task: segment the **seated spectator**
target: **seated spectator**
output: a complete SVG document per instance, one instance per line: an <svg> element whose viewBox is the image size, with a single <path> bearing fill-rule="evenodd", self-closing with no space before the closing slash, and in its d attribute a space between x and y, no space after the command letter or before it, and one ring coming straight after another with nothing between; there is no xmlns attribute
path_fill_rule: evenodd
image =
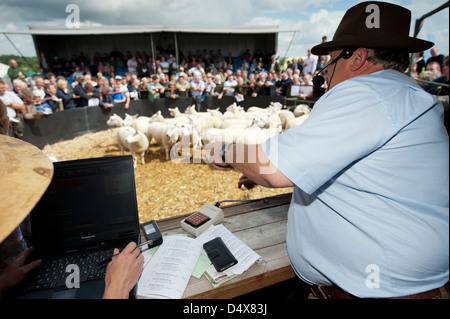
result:
<svg viewBox="0 0 450 319"><path fill-rule="evenodd" d="M75 103L73 93L69 90L68 86L68 82L66 80L60 79L57 83L58 88L57 89L56 96L62 100L63 104L64 110L68 109L72 109L76 107L76 101Z"/></svg>
<svg viewBox="0 0 450 319"><path fill-rule="evenodd" d="M234 78L234 77L235 76L230 73L227 78L227 82L226 80L223 86L223 95L228 96L234 96L235 88L236 87L238 83L237 82Z"/></svg>
<svg viewBox="0 0 450 319"><path fill-rule="evenodd" d="M99 106L105 109L111 108L114 106L114 102L112 94L110 94L110 88L107 84L106 86L102 86L100 92L100 97Z"/></svg>
<svg viewBox="0 0 450 319"><path fill-rule="evenodd" d="M180 97L187 97L189 96L190 84L186 79L187 75L185 74L179 76L177 81L176 84L176 88Z"/></svg>
<svg viewBox="0 0 450 319"><path fill-rule="evenodd" d="M169 64L166 60L164 56L162 56L160 61L160 65L162 72L162 73L167 74L169 73L169 69L170 65Z"/></svg>
<svg viewBox="0 0 450 319"><path fill-rule="evenodd" d="M285 71L282 71L281 76L281 78L275 83L276 91L277 95L286 96L287 94L287 90L289 86L292 82L292 80L289 76L289 73Z"/></svg>
<svg viewBox="0 0 450 319"><path fill-rule="evenodd" d="M437 62L429 62L426 67L426 71L430 71L434 73L436 79L442 76L440 64Z"/></svg>
<svg viewBox="0 0 450 319"><path fill-rule="evenodd" d="M314 87L312 81L312 75L309 73L308 73L304 75L303 79L304 83L300 86L300 90L299 97L302 99L308 99L312 97L313 97L314 91L313 92Z"/></svg>
<svg viewBox="0 0 450 319"><path fill-rule="evenodd" d="M101 72L104 74L112 76L113 75L115 70L114 66L113 66L108 62L106 62L103 71L100 71ZM100 68L98 69L100 70Z"/></svg>
<svg viewBox="0 0 450 319"><path fill-rule="evenodd" d="M160 83L159 84L160 79L157 75L153 75L152 77L152 81L150 82L149 83L147 87L148 94L148 98L149 100L154 99L159 99L162 94L164 94L164 89Z"/></svg>
<svg viewBox="0 0 450 319"><path fill-rule="evenodd" d="M56 86L51 83L49 83L44 86L46 94L45 94L44 98L50 107L53 112L59 111L60 109L61 99L56 96L57 90Z"/></svg>
<svg viewBox="0 0 450 319"><path fill-rule="evenodd" d="M141 80L140 86L139 97L141 99L148 99L148 93L147 89L148 83L148 79L147 77L143 77Z"/></svg>
<svg viewBox="0 0 450 319"><path fill-rule="evenodd" d="M235 92L234 92L236 100L239 101L240 101L244 100L244 96L248 95L247 94L247 86L245 85L243 77L238 77L237 81L237 85L235 88Z"/></svg>
<svg viewBox="0 0 450 319"><path fill-rule="evenodd" d="M167 98L176 99L180 97L180 96L176 87L176 82L174 81L170 81L169 84L169 86L165 93L165 97Z"/></svg>
<svg viewBox="0 0 450 319"><path fill-rule="evenodd" d="M256 85L256 87L253 93L252 94L253 97L259 96L270 95L270 88L272 87L272 83L271 82L267 80L267 73L265 72L261 73L260 72L259 80L257 80Z"/></svg>
<svg viewBox="0 0 450 319"><path fill-rule="evenodd" d="M25 109L25 105L23 101L12 91L8 87L6 83L2 80L0 80L0 100L2 100L7 109L7 113L10 123L10 133L14 134L15 136L20 137L23 135L23 124L20 119L19 114Z"/></svg>
<svg viewBox="0 0 450 319"><path fill-rule="evenodd" d="M78 76L83 75L83 72L81 70L79 66L75 66L75 68L74 72L70 75L74 78L76 78Z"/></svg>
<svg viewBox="0 0 450 319"><path fill-rule="evenodd" d="M220 74L216 74L214 77L214 81L215 87L212 96L218 97L220 94L220 98L224 95L222 94L221 94L223 90L223 86L222 77Z"/></svg>
<svg viewBox="0 0 450 319"><path fill-rule="evenodd" d="M207 96L213 96L215 88L216 88L216 84L215 84L213 79L215 78L213 76L210 72L207 76L206 86L205 91Z"/></svg>
<svg viewBox="0 0 450 319"><path fill-rule="evenodd" d="M296 97L299 95L301 82L300 83L300 78L298 74L293 74L292 79L292 81L289 85L286 90L286 96L289 97Z"/></svg>
<svg viewBox="0 0 450 319"><path fill-rule="evenodd" d="M139 98L139 93L141 89L140 82L138 79L133 79L130 84L127 85L128 90L130 95L130 99L134 100L138 100Z"/></svg>
<svg viewBox="0 0 450 319"><path fill-rule="evenodd" d="M45 94L44 83L44 79L41 77L36 77L35 80L35 84L32 90L34 96L39 97L37 98L43 99L46 93Z"/></svg>
<svg viewBox="0 0 450 319"><path fill-rule="evenodd" d="M126 98L123 92L120 91L120 84L115 84L114 86L114 90L111 94L113 101L114 104L125 102L126 102Z"/></svg>

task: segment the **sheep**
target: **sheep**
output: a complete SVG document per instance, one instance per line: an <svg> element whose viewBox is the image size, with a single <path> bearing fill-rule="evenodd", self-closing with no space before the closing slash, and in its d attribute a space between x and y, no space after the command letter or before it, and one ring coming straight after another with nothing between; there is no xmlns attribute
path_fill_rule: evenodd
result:
<svg viewBox="0 0 450 319"><path fill-rule="evenodd" d="M138 116L138 114L132 116L128 114L125 114L125 118L123 124L127 126L130 126L141 132L145 134L147 131L148 126L150 122L150 118L146 116Z"/></svg>
<svg viewBox="0 0 450 319"><path fill-rule="evenodd" d="M268 139L280 133L278 127L262 128L256 126L252 126L252 127L245 129L242 133L238 135L236 139L236 143L251 145L255 145L264 143Z"/></svg>
<svg viewBox="0 0 450 319"><path fill-rule="evenodd" d="M220 142L231 143L235 142L238 135L241 134L244 129L244 128L235 127L231 127L229 128L222 129L218 128L212 128L208 130L201 136L202 142L205 145L214 142Z"/></svg>
<svg viewBox="0 0 450 319"><path fill-rule="evenodd" d="M216 117L222 119L223 119L223 114L224 113L220 112L220 108L216 108L218 109L207 109L207 111L211 116Z"/></svg>
<svg viewBox="0 0 450 319"><path fill-rule="evenodd" d="M192 145L193 150L192 155L193 159L198 148L202 146L201 138L196 128L197 124L195 122L196 118L194 121L195 124L186 124L182 123L178 124L176 128L179 130L180 137L180 141L178 142L171 148L171 154L173 159L175 154L179 155L178 154L178 150L181 146L184 155L185 149L189 155L186 157L190 158L190 146Z"/></svg>
<svg viewBox="0 0 450 319"><path fill-rule="evenodd" d="M124 125L124 121L121 117L114 113L107 121L107 125L110 126L122 127Z"/></svg>
<svg viewBox="0 0 450 319"><path fill-rule="evenodd" d="M166 130L161 136L162 140L162 144L165 150L166 157L166 161L170 159L169 154L169 152L173 145L175 145L179 140L180 142L181 136L180 131L178 127L172 124L168 124L168 126Z"/></svg>
<svg viewBox="0 0 450 319"><path fill-rule="evenodd" d="M306 121L309 115L309 113L306 114L298 117L292 118L294 119L288 120L288 121L286 125L286 130L301 124L305 122L303 121Z"/></svg>
<svg viewBox="0 0 450 319"><path fill-rule="evenodd" d="M123 127L119 127L116 131L116 136L119 147L121 151L122 155L124 155L124 151L125 149L129 150L129 146L127 142L126 143L126 138L130 135L135 133L137 131L131 127L127 126L121 126Z"/></svg>
<svg viewBox="0 0 450 319"><path fill-rule="evenodd" d="M145 164L145 160L144 158L145 154L149 147L149 141L145 134L139 131L140 130L135 130L135 132L131 134L130 134L126 137L125 141L127 144L133 158L134 168L137 168L137 153L141 158L141 164L143 165Z"/></svg>
<svg viewBox="0 0 450 319"><path fill-rule="evenodd" d="M290 120L294 119L295 117L294 113L292 111L288 110L280 110L279 114L278 114L281 121L283 131L285 128L286 130L287 122Z"/></svg>
<svg viewBox="0 0 450 319"><path fill-rule="evenodd" d="M295 117L297 117L301 116L305 114L307 114L311 111L310 107L306 104L300 104L294 109L294 113Z"/></svg>
<svg viewBox="0 0 450 319"><path fill-rule="evenodd" d="M240 128L246 128L251 126L252 124L252 119L240 118L235 118L233 119L226 119L223 121L222 122L220 128L224 129L233 127Z"/></svg>
<svg viewBox="0 0 450 319"><path fill-rule="evenodd" d="M149 121L150 123L155 122L161 122L170 124L175 125L178 123L184 123L189 124L190 122L189 118L187 116L183 116L174 118L164 118L162 115L160 110L158 111L150 117Z"/></svg>
<svg viewBox="0 0 450 319"><path fill-rule="evenodd" d="M185 114L200 116L209 116L212 115L208 112L199 112L195 109L195 105L191 105L193 106L188 106L185 111Z"/></svg>

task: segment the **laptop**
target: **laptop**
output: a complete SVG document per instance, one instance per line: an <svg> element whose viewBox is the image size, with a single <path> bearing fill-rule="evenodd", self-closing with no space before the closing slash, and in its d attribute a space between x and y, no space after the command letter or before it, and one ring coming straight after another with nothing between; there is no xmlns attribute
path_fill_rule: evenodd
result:
<svg viewBox="0 0 450 319"><path fill-rule="evenodd" d="M133 161L130 155L57 162L54 163L54 176L47 190L30 214L32 245L37 248L35 258L42 258L43 262L38 268L29 273L25 279L13 292L14 298L67 299L93 299L102 298L104 287L104 279L107 264L99 265L104 260L111 257L114 248L122 249L131 241L140 243L140 232L134 174Z"/></svg>

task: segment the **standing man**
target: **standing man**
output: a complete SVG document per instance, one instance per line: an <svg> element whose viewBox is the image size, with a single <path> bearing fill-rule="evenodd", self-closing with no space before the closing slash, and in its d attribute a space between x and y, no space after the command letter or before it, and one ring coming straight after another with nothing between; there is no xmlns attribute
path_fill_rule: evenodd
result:
<svg viewBox="0 0 450 319"><path fill-rule="evenodd" d="M190 85L191 91L191 95L193 98L196 105L197 112L198 111L200 111L201 102L202 98L203 92L205 89L205 85L203 81L201 79L201 75L197 74L196 74L193 81L192 81Z"/></svg>
<svg viewBox="0 0 450 319"><path fill-rule="evenodd" d="M371 1L357 4L346 12L332 40L313 47L311 51L317 55L330 54L331 59L324 73L329 89L315 104L308 118L304 123L268 140L262 145L243 145L215 143L204 147L214 168L225 169L226 161L243 174L238 184L250 188L257 184L269 187L294 187L288 215L286 244L290 261L297 276L310 285L317 297L326 298L448 298L449 261L449 139L443 121L443 106L436 98L427 93L411 78L404 74L409 65L409 53L422 51L431 47L434 43L409 37L411 13L408 9L389 3Z"/></svg>
<svg viewBox="0 0 450 319"><path fill-rule="evenodd" d="M9 69L8 69L7 73L11 81L11 82L18 78L23 80L25 77L23 73L17 68L17 61L14 59L10 59L9 63L10 65Z"/></svg>
<svg viewBox="0 0 450 319"><path fill-rule="evenodd" d="M311 49L308 49L307 52L307 58L304 60L303 65L303 74L307 74L309 73L313 75L315 70L316 70L317 64L317 58L311 54Z"/></svg>

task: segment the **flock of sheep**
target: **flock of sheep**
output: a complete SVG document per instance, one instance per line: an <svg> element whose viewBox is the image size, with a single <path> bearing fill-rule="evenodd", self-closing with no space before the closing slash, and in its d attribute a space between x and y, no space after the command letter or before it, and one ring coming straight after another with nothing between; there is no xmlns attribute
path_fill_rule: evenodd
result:
<svg viewBox="0 0 450 319"><path fill-rule="evenodd" d="M141 157L141 163L145 164L144 155L153 141L161 145L161 150L165 152L166 160L177 157L180 147L185 155L185 149L190 159L190 147L192 147L192 157L194 157L196 150L211 142L231 142L247 144L261 144L269 138L281 133L282 131L303 123L308 117L310 109L305 103L296 107L294 111L283 109L281 103L272 101L268 108L251 107L246 111L235 103L227 107L226 112L222 113L217 109L209 109L205 112L197 112L194 106L188 106L185 112L181 113L178 108L169 108L171 118L164 118L159 110L150 117L126 114L124 119L113 113L107 122L108 126L114 126L118 127L116 134L118 144L123 154L126 149L132 153L135 169L137 165L137 156Z"/></svg>

